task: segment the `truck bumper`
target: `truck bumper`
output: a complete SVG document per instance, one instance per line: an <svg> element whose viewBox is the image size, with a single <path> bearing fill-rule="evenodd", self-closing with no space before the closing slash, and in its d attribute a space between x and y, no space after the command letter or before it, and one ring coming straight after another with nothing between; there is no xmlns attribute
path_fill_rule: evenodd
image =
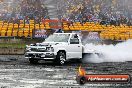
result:
<svg viewBox="0 0 132 88"><path fill-rule="evenodd" d="M25 58L30 59L30 58L34 59L43 60L53 60L57 57L56 56L54 52L26 52L25 54Z"/></svg>

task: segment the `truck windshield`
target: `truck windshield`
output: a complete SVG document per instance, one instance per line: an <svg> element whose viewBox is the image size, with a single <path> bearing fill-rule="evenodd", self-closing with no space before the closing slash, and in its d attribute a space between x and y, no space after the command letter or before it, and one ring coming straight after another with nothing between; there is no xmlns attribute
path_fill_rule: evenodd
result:
<svg viewBox="0 0 132 88"><path fill-rule="evenodd" d="M68 42L68 40L70 36L70 34L52 34L54 35L50 35L45 41L46 42Z"/></svg>

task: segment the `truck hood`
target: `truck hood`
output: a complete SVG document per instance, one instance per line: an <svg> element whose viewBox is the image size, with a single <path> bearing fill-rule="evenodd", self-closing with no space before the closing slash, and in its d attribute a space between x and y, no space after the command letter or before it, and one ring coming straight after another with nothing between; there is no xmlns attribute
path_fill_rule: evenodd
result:
<svg viewBox="0 0 132 88"><path fill-rule="evenodd" d="M32 44L29 46L48 46L57 45L62 44L60 45L65 44L69 44L65 42L43 42L41 43Z"/></svg>

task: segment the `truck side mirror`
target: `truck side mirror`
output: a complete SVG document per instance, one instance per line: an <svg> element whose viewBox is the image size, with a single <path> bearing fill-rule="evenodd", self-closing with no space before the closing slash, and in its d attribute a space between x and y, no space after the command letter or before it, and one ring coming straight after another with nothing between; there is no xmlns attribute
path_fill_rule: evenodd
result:
<svg viewBox="0 0 132 88"><path fill-rule="evenodd" d="M70 44L79 44L79 39L77 38L73 38L75 39L70 39Z"/></svg>

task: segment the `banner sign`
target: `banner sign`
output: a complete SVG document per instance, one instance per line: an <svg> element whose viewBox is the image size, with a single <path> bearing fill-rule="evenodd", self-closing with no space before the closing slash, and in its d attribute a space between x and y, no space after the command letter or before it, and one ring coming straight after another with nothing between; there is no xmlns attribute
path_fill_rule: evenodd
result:
<svg viewBox="0 0 132 88"><path fill-rule="evenodd" d="M87 35L87 39L93 39L95 40L98 39L96 40L100 39L99 34L98 32L89 32L88 37Z"/></svg>
<svg viewBox="0 0 132 88"><path fill-rule="evenodd" d="M131 78L129 74L87 74L85 70L86 69L81 68L81 65L78 70L76 80L78 84L83 85L86 83L111 83L109 84L114 83L130 83L131 82Z"/></svg>
<svg viewBox="0 0 132 88"><path fill-rule="evenodd" d="M43 39L47 38L48 34L47 36L47 31L45 30L38 30L38 29L34 31L34 38L45 38Z"/></svg>

